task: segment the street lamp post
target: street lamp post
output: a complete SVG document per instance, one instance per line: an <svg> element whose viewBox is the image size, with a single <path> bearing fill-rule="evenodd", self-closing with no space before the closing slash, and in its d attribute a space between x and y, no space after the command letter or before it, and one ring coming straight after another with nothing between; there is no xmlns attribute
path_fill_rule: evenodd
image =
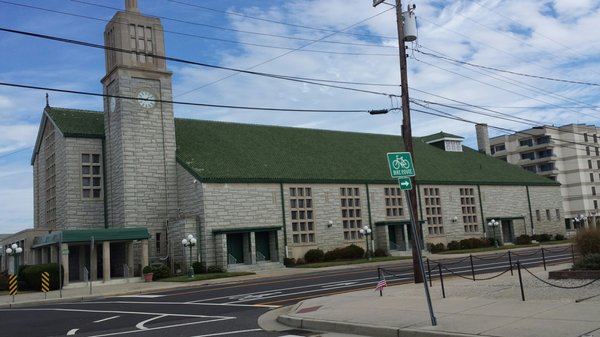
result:
<svg viewBox="0 0 600 337"><path fill-rule="evenodd" d="M494 244L495 248L498 248L498 242L496 238L496 227L501 223L493 219L487 224L492 229L493 235Z"/></svg>
<svg viewBox="0 0 600 337"><path fill-rule="evenodd" d="M6 254L10 256L13 260L13 265L12 267L13 269L11 273L9 269L9 274L13 274L15 275L17 274L18 264L18 258L17 260L18 255L22 253L23 249L17 245L19 244L13 243L10 247L6 249Z"/></svg>
<svg viewBox="0 0 600 337"><path fill-rule="evenodd" d="M188 277L191 277L190 278L194 277L194 271L192 265L192 247L196 245L196 238L191 234L190 233L187 237L182 240L182 243L184 247L189 247L189 256Z"/></svg>
<svg viewBox="0 0 600 337"><path fill-rule="evenodd" d="M577 230L581 228L585 225L584 224L585 219L583 214L580 214L573 218L574 224L575 229Z"/></svg>
<svg viewBox="0 0 600 337"><path fill-rule="evenodd" d="M366 253L368 260L371 260L371 256L369 246L369 235L371 234L371 230L366 224L363 228L359 229L359 233L365 236L366 241L367 253Z"/></svg>

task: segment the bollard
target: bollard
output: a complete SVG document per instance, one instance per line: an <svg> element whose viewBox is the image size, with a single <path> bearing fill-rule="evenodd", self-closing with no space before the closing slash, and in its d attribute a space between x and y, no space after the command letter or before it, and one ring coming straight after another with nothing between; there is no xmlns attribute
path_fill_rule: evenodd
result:
<svg viewBox="0 0 600 337"><path fill-rule="evenodd" d="M546 263L544 251L544 250L543 246L541 249L543 262L544 270L545 272L546 270Z"/></svg>
<svg viewBox="0 0 600 337"><path fill-rule="evenodd" d="M378 267L378 281L381 281L381 277L382 273L381 275L382 272L380 267ZM379 289L380 297L382 297L382 288Z"/></svg>
<svg viewBox="0 0 600 337"><path fill-rule="evenodd" d="M521 295L522 301L525 301L524 291L522 279L520 266L520 262L518 260L517 262L517 266L519 279L521 291Z"/></svg>
<svg viewBox="0 0 600 337"><path fill-rule="evenodd" d="M445 297L445 290L443 280L442 270L441 263L438 263L439 274L442 291L442 295L444 299Z"/></svg>
<svg viewBox="0 0 600 337"><path fill-rule="evenodd" d="M427 264L429 279L430 287L432 287L432 280L430 264L430 261L427 257Z"/></svg>
<svg viewBox="0 0 600 337"><path fill-rule="evenodd" d="M49 272L42 272L41 275L41 291L44 292L45 298L46 300L47 298L47 292L49 291L50 287Z"/></svg>
<svg viewBox="0 0 600 337"><path fill-rule="evenodd" d="M509 264L511 275L512 276L514 276L513 271L512 259L511 255L511 251L509 250L508 252Z"/></svg>
<svg viewBox="0 0 600 337"><path fill-rule="evenodd" d="M13 274L10 274L9 277L9 295L11 295L13 300L13 304L15 301L15 295L17 294L18 290L18 282L17 275Z"/></svg>
<svg viewBox="0 0 600 337"><path fill-rule="evenodd" d="M471 254L470 255L470 259L471 269L472 273L473 281L475 281L475 271L473 262L473 258Z"/></svg>

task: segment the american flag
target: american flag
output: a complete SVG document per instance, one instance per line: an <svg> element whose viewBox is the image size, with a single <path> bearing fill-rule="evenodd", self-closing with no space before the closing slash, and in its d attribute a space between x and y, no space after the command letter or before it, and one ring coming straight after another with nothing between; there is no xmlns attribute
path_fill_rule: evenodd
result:
<svg viewBox="0 0 600 337"><path fill-rule="evenodd" d="M375 289L375 291L379 290L381 291L385 286L386 288L387 284L385 278L381 279L383 280L379 280Z"/></svg>

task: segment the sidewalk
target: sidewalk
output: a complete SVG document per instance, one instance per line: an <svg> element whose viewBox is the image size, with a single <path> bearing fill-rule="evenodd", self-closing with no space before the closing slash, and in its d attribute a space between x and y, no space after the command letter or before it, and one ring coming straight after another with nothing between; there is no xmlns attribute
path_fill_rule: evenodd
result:
<svg viewBox="0 0 600 337"><path fill-rule="evenodd" d="M279 322L294 328L382 337L398 336L480 336L527 337L531 336L560 337L600 336L600 281L579 289L561 289L549 286L536 279L523 269L522 273L526 301L522 301L518 277L516 269L513 276L507 273L495 279L475 282L456 277L443 279L447 298L443 299L439 280L435 280L430 290L433 310L437 320L437 326L432 326L422 283L385 287L381 298L378 291L368 290L306 300L288 308L288 312L277 317ZM567 281L549 280L550 283L571 286L584 284L591 280L571 280ZM547 273L541 268L528 268L533 274L547 281ZM569 268L570 264L549 266L548 271ZM485 278L484 274L476 278ZM576 299L585 299L577 303Z"/></svg>

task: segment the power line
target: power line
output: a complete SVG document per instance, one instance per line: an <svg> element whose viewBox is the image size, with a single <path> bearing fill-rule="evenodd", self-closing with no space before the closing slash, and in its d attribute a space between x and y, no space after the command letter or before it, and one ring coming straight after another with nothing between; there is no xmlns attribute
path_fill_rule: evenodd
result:
<svg viewBox="0 0 600 337"><path fill-rule="evenodd" d="M246 110L276 111L287 112L320 112L343 113L364 113L370 110L352 110L316 109L277 108L269 107L260 107L242 106L226 105L202 103L154 99L140 99L135 97L116 95L103 94L91 92L74 90L63 89L48 87L36 86L14 83L4 82L0 82L0 86L47 91L64 93L100 97L107 98L111 98L111 97L120 99L150 101L154 102L190 106L197 106L215 108L224 108Z"/></svg>
<svg viewBox="0 0 600 337"><path fill-rule="evenodd" d="M216 69L233 71L238 73L242 73L290 81L317 85L339 89L379 95L389 96L393 94L353 88L329 84L319 83L313 81L297 79L290 76L286 76L252 71L228 67L220 66L177 58L153 54L148 54L141 52L134 51L113 47L109 47L97 44L47 35L28 32L4 28L0 27L0 31L8 32L32 37L44 39L93 48L120 52L137 55L143 55L169 61L206 67Z"/></svg>
<svg viewBox="0 0 600 337"><path fill-rule="evenodd" d="M480 68L493 71L506 73L514 75L545 80L560 82L585 85L592 86L600 86L600 84L598 83L587 82L571 80L554 78L536 75L528 74L507 70L486 66L481 65L459 60L446 56L440 54L436 54L424 52L418 49L416 49L417 52L422 54L441 59L473 67Z"/></svg>
<svg viewBox="0 0 600 337"><path fill-rule="evenodd" d="M19 149L18 149L14 151L3 154L0 155L0 159L11 156L18 153L23 152L23 151L33 149L33 147L31 146L23 148Z"/></svg>
<svg viewBox="0 0 600 337"><path fill-rule="evenodd" d="M340 31L335 31L317 40L308 43L304 45L299 47L295 50L292 50L269 59L249 67L245 70L251 70L268 63L278 59L286 56L296 51L304 48L310 45L318 42L339 33L347 30L371 19L378 16L383 14L393 9L394 8L390 8L379 13L362 20L349 26L345 28ZM205 84L201 86L185 92L176 96L179 97L214 84L232 77L237 75L239 73L234 73L211 82Z"/></svg>
<svg viewBox="0 0 600 337"><path fill-rule="evenodd" d="M263 48L282 50L294 50L294 48L248 42L237 41L214 37L206 36L195 34L162 29L161 31L171 34L227 43L241 45L245 45ZM310 39L256 32L246 31L193 22L163 17L157 16L158 18L216 29L236 32L250 34L273 37L292 40L305 41L314 41ZM15 3L8 1L0 0L1 3L43 11L86 19L104 22L111 22L109 20L78 14L61 11L29 5ZM347 52L310 49L302 49L301 51L305 52L340 55L365 56L374 56L397 57L397 54L371 53ZM363 44L347 42L329 41L318 41L322 43L368 47L392 48L394 47L372 44ZM83 2L87 4L105 8L113 8L113 7ZM127 25L126 23L117 22L118 24ZM119 10L117 7L113 9Z"/></svg>
<svg viewBox="0 0 600 337"><path fill-rule="evenodd" d="M378 35L364 34L345 32L339 32L334 30L321 28L317 28L303 25L299 25L286 22L269 19L261 18L239 13L228 11L220 10L208 7L175 0L167 0L174 3L175 3L205 10L210 11L217 12L223 14L238 16L255 20L260 21L278 24L292 27L299 28L328 33L332 33L357 36L364 37L386 39L394 39L397 37L391 37ZM78 2L84 2L79 0L71 0Z"/></svg>

